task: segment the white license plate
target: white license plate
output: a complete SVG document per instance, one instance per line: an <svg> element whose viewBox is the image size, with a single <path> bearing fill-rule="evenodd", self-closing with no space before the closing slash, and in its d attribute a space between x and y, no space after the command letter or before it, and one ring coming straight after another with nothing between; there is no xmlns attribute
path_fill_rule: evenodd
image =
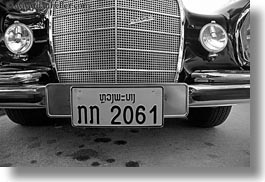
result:
<svg viewBox="0 0 265 182"><path fill-rule="evenodd" d="M74 88L74 86L71 90L72 120L72 125L75 127L159 127L163 126L163 87L126 88Z"/></svg>

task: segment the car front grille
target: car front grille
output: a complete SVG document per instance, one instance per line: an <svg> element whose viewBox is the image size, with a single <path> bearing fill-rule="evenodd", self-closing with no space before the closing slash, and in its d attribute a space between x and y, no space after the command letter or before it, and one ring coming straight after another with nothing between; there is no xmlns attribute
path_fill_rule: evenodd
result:
<svg viewBox="0 0 265 182"><path fill-rule="evenodd" d="M178 75L179 61L179 55L181 44L182 31L180 6L178 0L78 0L67 0L63 4L73 4L83 6L83 8L53 8L52 19L52 33L53 55L56 64L60 82L65 83L124 83L128 84L132 83L170 83L175 82Z"/></svg>

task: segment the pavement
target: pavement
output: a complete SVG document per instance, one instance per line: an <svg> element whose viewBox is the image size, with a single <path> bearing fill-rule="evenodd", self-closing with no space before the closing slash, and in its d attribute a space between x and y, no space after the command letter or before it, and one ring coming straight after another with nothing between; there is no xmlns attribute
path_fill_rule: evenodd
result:
<svg viewBox="0 0 265 182"><path fill-rule="evenodd" d="M82 129L72 128L70 124L66 124L58 123L53 126L47 127L23 127L15 124L10 121L7 116L0 117L0 166L5 167L250 167L250 104L242 104L234 107L226 123L213 129L203 129L191 127L187 125L185 120L175 119L167 119L164 128L158 129Z"/></svg>

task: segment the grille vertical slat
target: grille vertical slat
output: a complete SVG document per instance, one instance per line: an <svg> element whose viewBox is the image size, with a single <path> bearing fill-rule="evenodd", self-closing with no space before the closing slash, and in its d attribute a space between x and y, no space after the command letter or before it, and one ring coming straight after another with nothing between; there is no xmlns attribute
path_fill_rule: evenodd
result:
<svg viewBox="0 0 265 182"><path fill-rule="evenodd" d="M174 82L176 77L178 64L178 55L180 47L181 31L181 19L180 8L177 0L106 0L102 1L94 0L84 0L80 1L74 0L68 0L63 3L86 4L85 8L78 11L75 9L54 9L52 21L52 31L55 62L57 66L59 78L62 83L167 83Z"/></svg>

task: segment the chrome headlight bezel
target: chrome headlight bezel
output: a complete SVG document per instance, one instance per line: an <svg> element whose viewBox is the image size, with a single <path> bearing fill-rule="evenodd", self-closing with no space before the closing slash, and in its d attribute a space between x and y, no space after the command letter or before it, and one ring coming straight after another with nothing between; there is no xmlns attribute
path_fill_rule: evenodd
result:
<svg viewBox="0 0 265 182"><path fill-rule="evenodd" d="M26 25L22 23L18 22L15 22L15 23L8 27L4 35L4 41L6 46L9 51L17 55L19 55L26 54L32 47L34 42L34 38L32 30Z"/></svg>
<svg viewBox="0 0 265 182"><path fill-rule="evenodd" d="M212 23L207 24L201 29L200 34L199 41L200 39L201 44L205 50L206 50L210 53L218 53L224 50L226 47L228 43L228 36L226 31L222 26L218 24L214 21L210 22ZM211 35L212 37L211 41L212 40L218 42L218 40L214 40L215 38L217 39L221 37L223 38L221 39L219 39L219 43L223 44L222 45L218 47L217 46L215 47L212 45L208 45L211 44L209 40L209 35L207 38L207 33ZM213 32L209 32L209 29L213 29ZM212 36L213 33L216 37ZM217 28L217 32L216 30Z"/></svg>

